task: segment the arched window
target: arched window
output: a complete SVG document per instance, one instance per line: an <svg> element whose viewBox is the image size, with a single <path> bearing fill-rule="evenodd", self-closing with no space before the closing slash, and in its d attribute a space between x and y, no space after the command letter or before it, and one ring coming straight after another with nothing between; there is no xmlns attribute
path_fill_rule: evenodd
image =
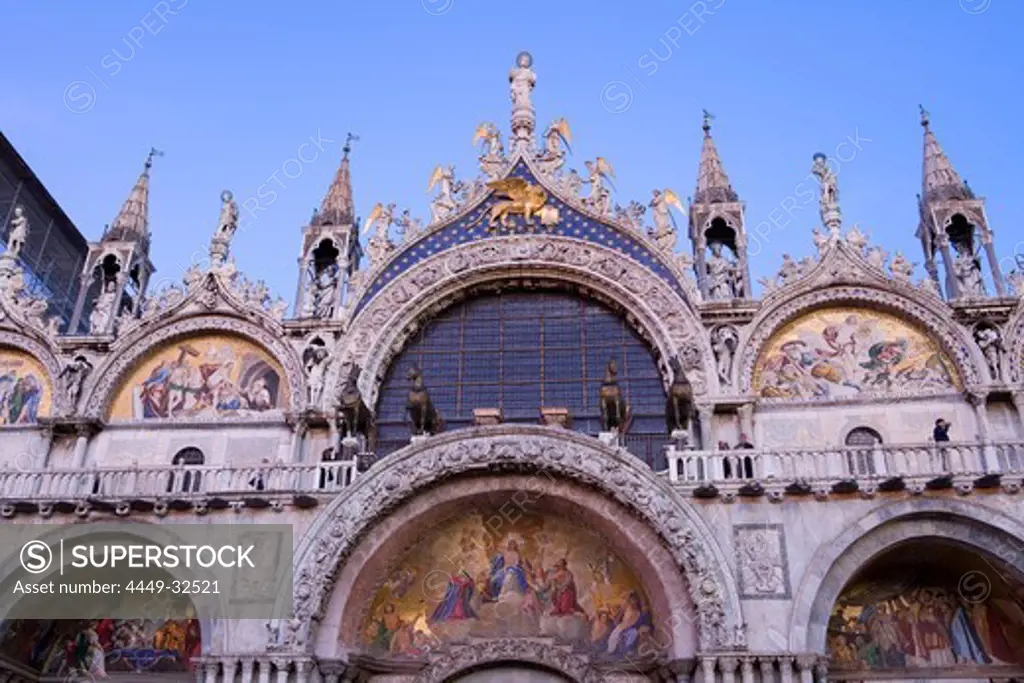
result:
<svg viewBox="0 0 1024 683"><path fill-rule="evenodd" d="M183 470L179 490L184 493L195 493L200 491L202 472L193 470L190 466L201 466L205 464L205 457L202 451L195 447L188 447L178 451L172 459L172 465ZM171 471L167 487L167 493L175 492L175 472Z"/></svg>
<svg viewBox="0 0 1024 683"><path fill-rule="evenodd" d="M876 448L882 444L882 438L878 432L871 428L863 426L859 426L850 431L845 437L845 445L851 447L847 453L848 468L851 475L872 475L876 473L874 454Z"/></svg>
<svg viewBox="0 0 1024 683"><path fill-rule="evenodd" d="M410 368L420 368L423 381L448 430L472 425L474 408L499 408L506 423L538 424L541 407L569 408L573 429L596 436L600 430L599 391L610 359L617 361L619 385L632 410L632 421L625 439L626 448L657 469L664 467L665 421L665 394L658 365L649 347L622 315L593 300L562 291L509 289L498 293L484 293L455 304L425 324L389 368L381 387L377 413L379 432L378 455L385 455L409 443L410 433L406 415Z"/></svg>

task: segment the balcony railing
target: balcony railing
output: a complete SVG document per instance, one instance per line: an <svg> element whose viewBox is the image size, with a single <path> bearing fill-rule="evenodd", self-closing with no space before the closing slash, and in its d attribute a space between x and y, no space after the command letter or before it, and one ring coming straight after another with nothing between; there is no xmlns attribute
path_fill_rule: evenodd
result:
<svg viewBox="0 0 1024 683"><path fill-rule="evenodd" d="M992 474L1024 474L1024 441L988 442L957 442L794 449L777 448L724 451L691 451L670 449L667 453L670 482L683 484L709 484L740 481L805 481L850 479L935 478L951 475L979 477Z"/></svg>
<svg viewBox="0 0 1024 683"><path fill-rule="evenodd" d="M29 470L0 472L0 497L6 500L65 501L93 498L110 499L176 499L260 496L264 494L330 493L351 485L357 476L356 461L337 461L314 464L268 465L248 467L179 465L173 466L140 466L120 468L99 468L68 470Z"/></svg>
<svg viewBox="0 0 1024 683"><path fill-rule="evenodd" d="M938 481L1000 481L996 475L1024 476L1024 440L986 443L933 443L854 447L709 451L664 449L668 469L661 472L677 489L700 496L705 492L776 489L781 490L830 490L848 489L851 482L885 488L892 482L906 482L915 485ZM161 501L244 500L330 494L352 485L359 476L356 460L305 464L278 464L243 467L206 465L107 467L66 470L0 470L0 500L9 505L20 501L38 503L72 503L89 500L116 501ZM373 455L365 455L365 462L373 462Z"/></svg>

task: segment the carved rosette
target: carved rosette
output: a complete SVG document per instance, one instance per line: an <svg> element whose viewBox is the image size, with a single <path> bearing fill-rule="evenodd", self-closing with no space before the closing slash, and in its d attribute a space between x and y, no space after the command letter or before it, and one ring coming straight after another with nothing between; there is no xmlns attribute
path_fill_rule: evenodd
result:
<svg viewBox="0 0 1024 683"><path fill-rule="evenodd" d="M354 320L338 356L344 362L354 362L364 368L360 389L369 404L374 404L379 386L377 379L425 315L445 307L462 291L479 284L508 277L546 278L582 286L599 293L636 318L642 331L663 358L672 357L688 346L687 355L697 357L692 366L714 367L710 348L695 315L686 302L661 279L619 252L577 239L546 235L518 235L492 238L462 245L425 259L387 285ZM341 379L335 372L331 380L336 392L340 391Z"/></svg>
<svg viewBox="0 0 1024 683"><path fill-rule="evenodd" d="M751 391L754 365L764 345L784 324L806 312L830 306L860 304L891 311L924 328L927 333L939 341L942 348L954 362L965 385L979 384L978 366L971 350L974 344L962 331L950 324L951 312L947 315L935 310L934 301L926 300L918 291L896 291L896 287L887 290L870 286L824 286L820 283L813 283L811 287L802 287L791 293L791 297L769 308L749 325L750 335L743 343L741 355L740 382L742 391Z"/></svg>
<svg viewBox="0 0 1024 683"><path fill-rule="evenodd" d="M96 418L102 417L125 375L139 362L154 349L171 340L209 332L231 333L244 337L263 347L283 368L289 389L290 410L300 411L306 393L304 371L293 349L284 341L281 330L273 328L270 320L264 327L240 318L218 314L195 315L170 322L156 329L140 329L120 340L104 365L90 373L82 392L85 397L83 415ZM223 415L216 420L225 421Z"/></svg>
<svg viewBox="0 0 1024 683"><path fill-rule="evenodd" d="M315 630L323 616L336 575L363 535L395 508L428 488L452 477L469 474L493 475L494 471L536 473L563 478L601 491L651 526L684 573L699 620L698 632L702 650L730 647L736 627L742 621L736 589L725 558L704 522L669 486L627 452L573 432L521 425L505 425L441 434L392 454L353 486L341 493L315 522L297 552L293 605L296 618L309 629ZM313 632L299 634L293 646L309 650L316 638Z"/></svg>

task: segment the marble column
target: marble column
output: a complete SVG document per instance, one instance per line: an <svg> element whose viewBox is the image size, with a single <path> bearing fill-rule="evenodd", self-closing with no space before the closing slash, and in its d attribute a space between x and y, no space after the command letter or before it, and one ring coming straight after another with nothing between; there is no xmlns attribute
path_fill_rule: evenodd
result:
<svg viewBox="0 0 1024 683"><path fill-rule="evenodd" d="M796 658L797 667L798 667L800 678L800 683L814 683L814 668L818 658L814 655L801 655Z"/></svg>
<svg viewBox="0 0 1024 683"><path fill-rule="evenodd" d="M719 664L722 674L722 683L735 683L736 674L735 673L740 660L736 657L730 656L719 657Z"/></svg>
<svg viewBox="0 0 1024 683"><path fill-rule="evenodd" d="M309 683L311 674L313 667L313 662L309 660L302 660L295 663L296 670L295 683Z"/></svg>
<svg viewBox="0 0 1024 683"><path fill-rule="evenodd" d="M946 275L946 284L947 298L951 300L960 297L960 286L955 274L954 265L948 237L943 234L939 236L939 244Z"/></svg>
<svg viewBox="0 0 1024 683"><path fill-rule="evenodd" d="M716 661L714 657L704 657L701 659L701 663L703 678L703 683L715 683L715 665Z"/></svg>
<svg viewBox="0 0 1024 683"><path fill-rule="evenodd" d="M276 683L287 683L289 674L289 670L290 660L281 658L273 660L274 667L276 668L277 674Z"/></svg>
<svg viewBox="0 0 1024 683"><path fill-rule="evenodd" d="M778 658L780 673L780 683L792 683L793 679L793 671L794 657L790 656L782 656Z"/></svg>
<svg viewBox="0 0 1024 683"><path fill-rule="evenodd" d="M988 230L981 230L981 241L984 246L990 266L992 272L992 276L996 291L996 295L1002 297L1006 295L1004 279L994 247L992 235Z"/></svg>
<svg viewBox="0 0 1024 683"><path fill-rule="evenodd" d="M774 663L772 659L767 657L761 657L759 660L759 664L761 675L761 683L775 683L774 668Z"/></svg>
<svg viewBox="0 0 1024 683"><path fill-rule="evenodd" d="M714 405L703 405L697 407L700 422L701 432L701 450L714 450L715 446L713 423Z"/></svg>
<svg viewBox="0 0 1024 683"><path fill-rule="evenodd" d="M217 683L217 681L219 670L219 661L209 661L205 663L204 675L204 683Z"/></svg>
<svg viewBox="0 0 1024 683"><path fill-rule="evenodd" d="M241 659L241 683L252 683L253 679L255 660L250 657Z"/></svg>
<svg viewBox="0 0 1024 683"><path fill-rule="evenodd" d="M1014 392L1012 395L1012 399L1018 418L1018 425L1017 430L1018 437L1024 437L1024 392Z"/></svg>
<svg viewBox="0 0 1024 683"><path fill-rule="evenodd" d="M75 430L76 436L76 440L73 459L75 468L81 469L86 467L86 463L90 433L91 431L87 425L76 425Z"/></svg>
<svg viewBox="0 0 1024 683"><path fill-rule="evenodd" d="M234 683L234 682L239 665L238 659L232 658L224 661L223 666L223 683Z"/></svg>
<svg viewBox="0 0 1024 683"><path fill-rule="evenodd" d="M259 672L258 683L270 683L271 661L266 658L261 658L258 662Z"/></svg>
<svg viewBox="0 0 1024 683"><path fill-rule="evenodd" d="M742 683L754 683L754 657L743 657L741 660L741 679Z"/></svg>
<svg viewBox="0 0 1024 683"><path fill-rule="evenodd" d="M304 438L307 430L307 426L304 419L299 418L296 422L293 430L290 450L291 462L296 464L301 463L303 455Z"/></svg>

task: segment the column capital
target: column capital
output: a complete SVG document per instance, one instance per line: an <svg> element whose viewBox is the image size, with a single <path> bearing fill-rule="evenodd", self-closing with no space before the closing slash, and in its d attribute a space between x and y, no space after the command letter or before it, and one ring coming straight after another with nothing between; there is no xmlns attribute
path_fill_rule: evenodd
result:
<svg viewBox="0 0 1024 683"><path fill-rule="evenodd" d="M814 654L802 654L796 656L796 663L798 668L802 671L812 670L818 662L818 656Z"/></svg>
<svg viewBox="0 0 1024 683"><path fill-rule="evenodd" d="M740 662L740 658L736 656L730 656L728 655L719 657L718 660L719 665L723 673L734 673Z"/></svg>

